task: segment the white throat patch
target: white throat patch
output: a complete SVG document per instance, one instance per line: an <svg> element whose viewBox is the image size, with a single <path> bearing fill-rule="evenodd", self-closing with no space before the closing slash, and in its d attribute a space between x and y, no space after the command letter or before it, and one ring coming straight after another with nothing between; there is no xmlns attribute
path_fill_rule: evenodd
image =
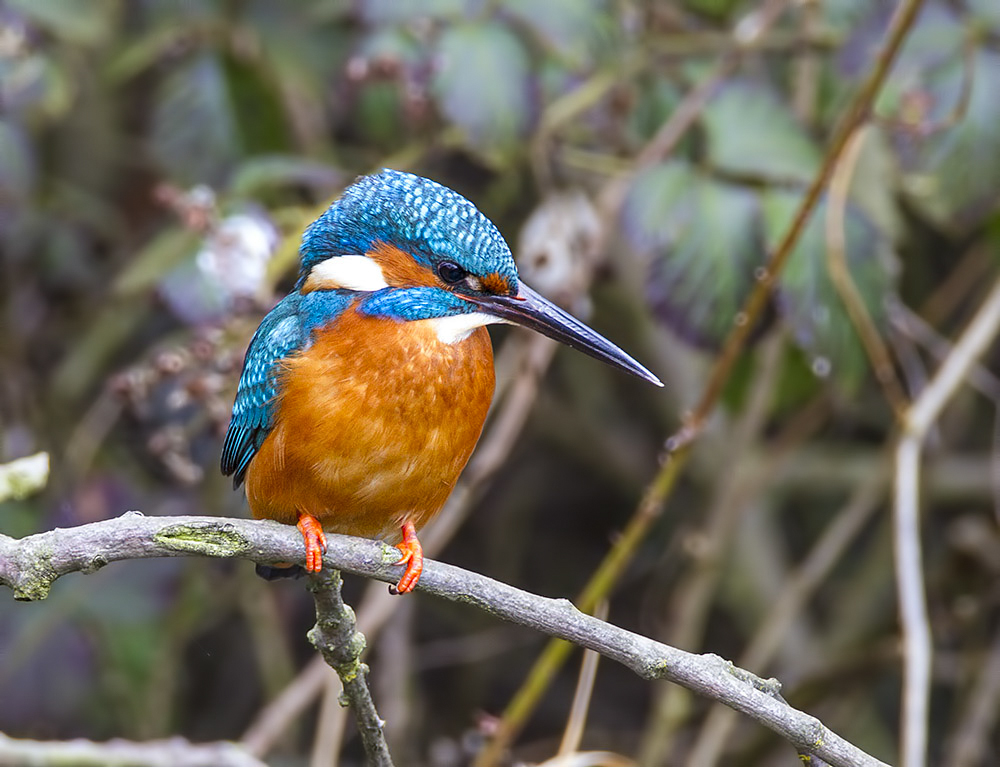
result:
<svg viewBox="0 0 1000 767"><path fill-rule="evenodd" d="M509 324L506 320L481 312L462 314L438 318L434 318L430 320L440 341L447 344L453 344L467 338L476 328L491 324Z"/></svg>
<svg viewBox="0 0 1000 767"><path fill-rule="evenodd" d="M376 291L388 287L379 264L367 256L361 255L343 255L329 258L315 265L310 272L305 285L309 290L322 289L343 289L368 292Z"/></svg>

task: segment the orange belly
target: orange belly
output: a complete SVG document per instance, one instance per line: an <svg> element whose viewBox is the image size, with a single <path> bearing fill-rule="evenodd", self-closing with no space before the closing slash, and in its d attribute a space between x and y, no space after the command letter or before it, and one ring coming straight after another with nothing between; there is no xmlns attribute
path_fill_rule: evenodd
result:
<svg viewBox="0 0 1000 767"><path fill-rule="evenodd" d="M402 322L364 317L349 309L329 330L318 331L314 344L305 352L286 361L274 427L249 465L246 477L247 498L253 515L295 525L300 512L316 517L327 531L398 541L400 524L411 520L418 529L442 508L478 441L494 390L492 351L487 331L479 327L464 340L448 345L438 340L431 321Z"/></svg>

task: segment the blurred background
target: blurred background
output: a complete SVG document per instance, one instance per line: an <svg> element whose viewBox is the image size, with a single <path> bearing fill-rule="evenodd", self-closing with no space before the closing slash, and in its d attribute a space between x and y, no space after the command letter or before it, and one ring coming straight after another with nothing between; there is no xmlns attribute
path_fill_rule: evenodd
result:
<svg viewBox="0 0 1000 767"><path fill-rule="evenodd" d="M267 2L263 0L4 0L0 15L0 464L45 451L52 471L44 488L0 501L0 532L16 537L139 511L149 515L246 515L245 502L217 468L245 346L261 317L292 285L300 233L356 175L388 166L427 175L467 195L508 237L526 281L581 316L653 369L667 384L661 391L528 334L493 328L500 388L482 443L434 538L440 558L544 595L575 597L628 522L663 458L664 442L696 404L724 337L822 160L844 108L870 70L895 3L867 0L487 0ZM995 0L927 0L865 128L850 145L831 189L809 222L670 502L653 522L605 607L612 622L695 652L714 652L784 684L785 697L882 760L898 759L901 652L893 571L888 454L899 409L921 390L986 294L1000 258L1000 7ZM23 605L0 592L0 732L24 738L241 740L270 765L359 764L363 757L350 723L340 737L335 693L306 640L314 608L301 583L263 583L249 563L179 559L122 563L57 582L48 601ZM930 738L932 764L1000 764L1000 559L996 349L974 371L930 436L922 482L927 599L935 645ZM368 627L372 686L397 764L456 767L473 761L544 644L544 638L465 607L422 596L393 600L351 577L344 590ZM796 758L788 745L752 721L727 715L676 687L648 683L609 662L599 664L579 750L612 752L581 764L788 765ZM574 654L500 763L541 763L558 753L581 663ZM878 382L846 305L863 312L893 358L887 383ZM274 711L294 679L311 685L308 697L287 716Z"/></svg>

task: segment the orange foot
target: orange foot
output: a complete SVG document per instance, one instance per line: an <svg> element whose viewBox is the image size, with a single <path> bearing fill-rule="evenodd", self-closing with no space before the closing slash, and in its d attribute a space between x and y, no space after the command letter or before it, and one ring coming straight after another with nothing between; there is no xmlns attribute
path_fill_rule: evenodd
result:
<svg viewBox="0 0 1000 767"><path fill-rule="evenodd" d="M302 535L306 552L306 561L305 568L307 572L319 572L322 568L322 557L327 547L325 535L320 522L314 517L308 514L300 513L297 528Z"/></svg>
<svg viewBox="0 0 1000 767"><path fill-rule="evenodd" d="M407 564L406 571L398 583L394 587L390 585L390 592L400 594L411 592L419 580L423 567L423 558L422 547L417 537L415 528L412 522L408 521L402 524L403 540L397 547L402 554L401 558L396 564Z"/></svg>

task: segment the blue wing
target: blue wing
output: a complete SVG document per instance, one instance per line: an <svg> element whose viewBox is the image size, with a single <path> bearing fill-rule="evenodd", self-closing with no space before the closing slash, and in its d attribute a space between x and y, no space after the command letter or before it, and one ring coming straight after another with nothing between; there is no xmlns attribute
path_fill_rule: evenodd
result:
<svg viewBox="0 0 1000 767"><path fill-rule="evenodd" d="M302 296L295 291L274 307L263 319L248 348L221 457L221 470L224 475L234 475L234 489L242 484L249 464L274 425L275 401L278 391L281 360L306 345L307 336L299 309Z"/></svg>

